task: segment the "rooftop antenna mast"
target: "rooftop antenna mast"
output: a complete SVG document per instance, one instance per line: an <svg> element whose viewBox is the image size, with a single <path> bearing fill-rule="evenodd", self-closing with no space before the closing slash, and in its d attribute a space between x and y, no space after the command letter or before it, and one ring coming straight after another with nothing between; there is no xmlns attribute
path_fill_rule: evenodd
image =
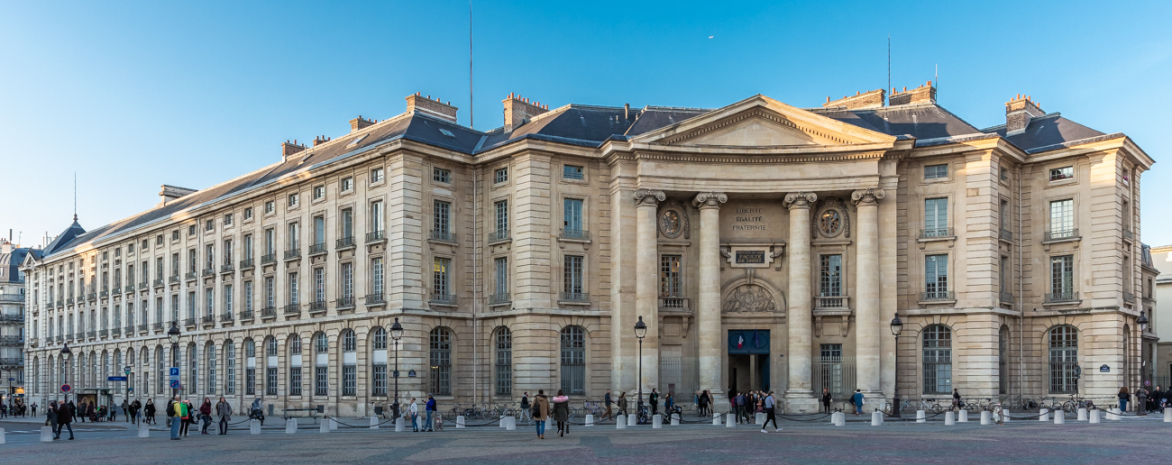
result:
<svg viewBox="0 0 1172 465"><path fill-rule="evenodd" d="M76 222L78 218L77 215L77 176L75 171L74 176L74 211L73 220Z"/></svg>
<svg viewBox="0 0 1172 465"><path fill-rule="evenodd" d="M473 56L472 15L472 1L470 0L469 3L469 68L470 90L470 102L469 106L470 118L470 127L474 129L474 97L473 74Z"/></svg>
<svg viewBox="0 0 1172 465"><path fill-rule="evenodd" d="M888 40L888 48L887 65L888 71L887 75L888 78L887 89L893 89L891 86L891 39L889 33ZM888 96L888 100L887 104L889 105L889 94Z"/></svg>
<svg viewBox="0 0 1172 465"><path fill-rule="evenodd" d="M936 97L938 101L939 99L939 81L938 64L936 64L935 67L935 81L934 81L936 85Z"/></svg>

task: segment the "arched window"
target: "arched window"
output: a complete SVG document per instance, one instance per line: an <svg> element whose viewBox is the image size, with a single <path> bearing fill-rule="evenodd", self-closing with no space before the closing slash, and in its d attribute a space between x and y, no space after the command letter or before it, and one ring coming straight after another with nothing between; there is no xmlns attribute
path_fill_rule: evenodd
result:
<svg viewBox="0 0 1172 465"><path fill-rule="evenodd" d="M586 365L585 356L585 329L579 326L567 326L561 330L561 388L568 395L585 394L585 369Z"/></svg>
<svg viewBox="0 0 1172 465"><path fill-rule="evenodd" d="M451 361L452 335L450 329L440 327L433 329L430 333L430 350L429 391L439 395L451 395Z"/></svg>
<svg viewBox="0 0 1172 465"><path fill-rule="evenodd" d="M277 395L278 373L278 369L277 365L278 361L277 343L275 339L271 336L265 339L266 365L266 370L265 389L266 395Z"/></svg>
<svg viewBox="0 0 1172 465"><path fill-rule="evenodd" d="M142 390L142 395L146 396L150 394L149 374L150 350L146 347L142 347L139 352L139 359L141 367L142 378L141 382ZM96 361L91 354L91 359L94 363L96 369Z"/></svg>
<svg viewBox="0 0 1172 465"><path fill-rule="evenodd" d="M289 372L290 377L289 382L289 394L292 396L302 396L302 351L301 340L299 336L295 334L290 337L289 345L290 349Z"/></svg>
<svg viewBox="0 0 1172 465"><path fill-rule="evenodd" d="M157 392L161 394L165 392L165 381L166 377L165 370L164 355L162 347L158 346L155 351L156 355L156 376ZM106 363L103 360L103 365ZM103 366L103 371L106 369Z"/></svg>
<svg viewBox="0 0 1172 465"><path fill-rule="evenodd" d="M951 330L947 326L936 324L926 327L923 331L923 352L922 356L923 370L923 386L925 394L951 393L952 388L951 380L952 368L951 352L952 348Z"/></svg>
<svg viewBox="0 0 1172 465"><path fill-rule="evenodd" d="M199 379L198 376L198 356L195 344L193 343L188 346L187 357L189 368L189 377L188 381L184 387L189 392L193 394L197 392Z"/></svg>
<svg viewBox="0 0 1172 465"><path fill-rule="evenodd" d="M324 333L318 333L315 338L314 344L315 348L315 365L314 380L315 386L314 395L324 397L328 396L328 339Z"/></svg>
<svg viewBox="0 0 1172 465"><path fill-rule="evenodd" d="M235 350L234 345L230 339L224 343L223 355L225 362L225 380L224 393L227 395L235 395L236 379L236 367Z"/></svg>
<svg viewBox="0 0 1172 465"><path fill-rule="evenodd" d="M1050 386L1050 393L1075 393L1076 385L1075 368L1077 364L1078 338L1077 331L1073 326L1064 325L1051 328L1049 336Z"/></svg>
<svg viewBox="0 0 1172 465"><path fill-rule="evenodd" d="M208 374L207 375L207 387L206 392L209 394L215 394L217 385L216 354L214 343L209 342L206 346L206 354Z"/></svg>
<svg viewBox="0 0 1172 465"><path fill-rule="evenodd" d="M502 327L497 330L495 337L495 383L497 395L511 395L512 389L512 373L511 358L512 346L511 331L506 327Z"/></svg>
<svg viewBox="0 0 1172 465"><path fill-rule="evenodd" d="M256 359L255 342L251 339L246 339L244 343L246 361L245 394L250 396L256 394Z"/></svg>
<svg viewBox="0 0 1172 465"><path fill-rule="evenodd" d="M999 387L999 394L1003 395L1008 394L1009 384L1009 379L1010 375L1008 369L1009 343L1009 330L1007 326L1003 325L999 331L998 346L999 350L998 355Z"/></svg>
<svg viewBox="0 0 1172 465"><path fill-rule="evenodd" d="M356 396L356 336L353 330L346 329L342 335L343 349L342 380L342 396Z"/></svg>
<svg viewBox="0 0 1172 465"><path fill-rule="evenodd" d="M123 365L122 353L120 349L115 349L114 353L113 372L120 372ZM120 383L113 383L114 392L120 395L122 391ZM107 380L110 375L106 375L102 378Z"/></svg>
<svg viewBox="0 0 1172 465"><path fill-rule="evenodd" d="M90 356L90 360L91 372L95 378L92 385L96 387L99 374L98 355L96 352L91 352Z"/></svg>
<svg viewBox="0 0 1172 465"><path fill-rule="evenodd" d="M371 388L371 396L387 396L387 334L385 329L381 327L376 327L370 332L372 353L371 374L372 379Z"/></svg>

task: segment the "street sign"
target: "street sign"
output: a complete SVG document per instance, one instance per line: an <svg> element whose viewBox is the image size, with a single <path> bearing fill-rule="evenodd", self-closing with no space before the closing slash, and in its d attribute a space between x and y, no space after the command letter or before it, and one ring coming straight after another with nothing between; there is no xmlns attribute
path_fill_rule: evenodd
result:
<svg viewBox="0 0 1172 465"><path fill-rule="evenodd" d="M409 370L408 374L408 378L409 377L413 378L416 377L416 373L415 370L411 369L413 370Z"/></svg>
<svg viewBox="0 0 1172 465"><path fill-rule="evenodd" d="M127 366L123 368L123 370L126 375L127 373L127 375L131 373L131 367Z"/></svg>
<svg viewBox="0 0 1172 465"><path fill-rule="evenodd" d="M1103 364L1102 366L1101 364L1100 371L1102 373L1106 373L1110 372L1110 369L1108 365L1107 364Z"/></svg>
<svg viewBox="0 0 1172 465"><path fill-rule="evenodd" d="M170 388L173 389L180 389L180 384L178 380L171 380L170 383Z"/></svg>
<svg viewBox="0 0 1172 465"><path fill-rule="evenodd" d="M180 375L180 371L179 367L170 367L169 370L169 375L172 377L177 377Z"/></svg>
<svg viewBox="0 0 1172 465"><path fill-rule="evenodd" d="M1151 385L1151 381L1149 380L1145 380L1144 382L1144 386L1149 386Z"/></svg>
<svg viewBox="0 0 1172 465"><path fill-rule="evenodd" d="M109 376L107 380L109 381L120 382L124 382L128 380L128 378L124 376Z"/></svg>
<svg viewBox="0 0 1172 465"><path fill-rule="evenodd" d="M61 391L65 393L69 392L71 390L71 386L67 384L63 384L61 387Z"/></svg>
<svg viewBox="0 0 1172 465"><path fill-rule="evenodd" d="M398 370L394 370L393 372L393 376L394 378L398 378L400 375L399 371Z"/></svg>

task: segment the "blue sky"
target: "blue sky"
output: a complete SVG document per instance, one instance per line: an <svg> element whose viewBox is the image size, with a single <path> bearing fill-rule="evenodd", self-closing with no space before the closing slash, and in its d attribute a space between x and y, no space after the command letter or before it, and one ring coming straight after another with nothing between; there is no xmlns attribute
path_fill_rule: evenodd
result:
<svg viewBox="0 0 1172 465"><path fill-rule="evenodd" d="M72 213L72 172L78 172L78 209L83 226L93 228L153 207L162 183L201 189L279 160L279 142L345 134L356 115L382 120L404 111L404 97L418 91L448 100L460 108L460 123L469 124L468 63L468 3L462 1L390 2L24 2L0 0L0 162L6 189L0 212L0 231L17 230L26 245L65 229ZM1044 108L1105 132L1125 132L1159 162L1143 179L1143 241L1153 245L1172 244L1172 215L1160 214L1161 205L1172 198L1172 164L1162 163L1172 146L1166 109L1172 107L1172 36L1165 31L1172 17L1172 2L1098 2L642 2L593 0L578 2L475 2L476 128L485 129L501 125L501 100L512 91L554 107L569 103L720 107L760 92L796 106L818 106L827 98L886 86L886 38L892 37L892 86L911 87L932 79L935 65L940 67L939 103L980 128L1004 122L1004 102L1017 93L1032 95Z"/></svg>

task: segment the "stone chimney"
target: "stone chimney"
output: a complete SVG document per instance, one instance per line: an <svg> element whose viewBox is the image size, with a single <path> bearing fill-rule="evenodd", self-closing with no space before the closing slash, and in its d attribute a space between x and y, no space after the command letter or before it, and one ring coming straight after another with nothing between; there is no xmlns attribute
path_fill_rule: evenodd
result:
<svg viewBox="0 0 1172 465"><path fill-rule="evenodd" d="M175 186L167 185L162 185L159 195L162 199L161 203L157 206L163 206L177 199L197 192L197 190Z"/></svg>
<svg viewBox="0 0 1172 465"><path fill-rule="evenodd" d="M321 136L315 137L314 141L313 142L313 146L315 147L331 140L332 139L328 137L323 135Z"/></svg>
<svg viewBox="0 0 1172 465"><path fill-rule="evenodd" d="M360 130L373 125L378 121L374 120L365 119L360 115L359 117L354 119L350 120L351 129L351 133L353 133Z"/></svg>
<svg viewBox="0 0 1172 465"><path fill-rule="evenodd" d="M406 97L407 103L407 112L417 112L453 122L457 122L457 112L458 108L450 105L450 101L445 103L438 99L431 100L430 95L424 96L417 92L416 94Z"/></svg>
<svg viewBox="0 0 1172 465"><path fill-rule="evenodd" d="M936 90L931 81L927 81L927 83L909 91L905 86L901 92L893 88L889 98L889 106L893 106L913 104L935 103L936 99Z"/></svg>
<svg viewBox="0 0 1172 465"><path fill-rule="evenodd" d="M885 90L881 89L870 91L864 93L856 92L855 96L846 96L837 100L831 101L828 95L827 102L822 105L825 108L843 108L849 110L878 108L882 107L884 102Z"/></svg>
<svg viewBox="0 0 1172 465"><path fill-rule="evenodd" d="M536 116L548 112L548 105L541 105L540 102L530 102L528 98L523 98L511 92L508 97L503 100L504 108L504 130L507 132L523 125Z"/></svg>
<svg viewBox="0 0 1172 465"><path fill-rule="evenodd" d="M1029 96L1024 96L1018 94L1006 104L1006 136L1018 134L1024 132L1032 118L1043 116L1046 114L1034 100Z"/></svg>
<svg viewBox="0 0 1172 465"><path fill-rule="evenodd" d="M287 159L290 156L302 152L307 148L303 145L299 145L295 139L291 144L288 140L281 144L282 149L282 153L283 159Z"/></svg>

